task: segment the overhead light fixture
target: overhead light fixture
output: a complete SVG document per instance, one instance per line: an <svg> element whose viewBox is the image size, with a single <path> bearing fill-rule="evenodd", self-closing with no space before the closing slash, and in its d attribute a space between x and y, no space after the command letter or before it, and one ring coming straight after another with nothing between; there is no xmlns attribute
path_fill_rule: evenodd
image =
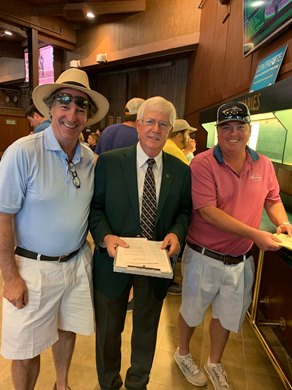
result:
<svg viewBox="0 0 292 390"><path fill-rule="evenodd" d="M89 11L89 13L88 11L86 15L87 17L87 18L91 19L95 18L95 14L93 12Z"/></svg>
<svg viewBox="0 0 292 390"><path fill-rule="evenodd" d="M13 35L11 31L7 30L6 31L5 29L4 34L8 36L12 36Z"/></svg>

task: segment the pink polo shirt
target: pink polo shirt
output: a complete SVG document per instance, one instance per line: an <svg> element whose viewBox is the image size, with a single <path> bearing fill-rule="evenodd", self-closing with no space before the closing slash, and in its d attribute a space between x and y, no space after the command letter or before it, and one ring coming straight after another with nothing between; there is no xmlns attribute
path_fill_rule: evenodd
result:
<svg viewBox="0 0 292 390"><path fill-rule="evenodd" d="M192 176L192 194L193 206L192 221L188 232L187 241L220 253L236 256L246 253L251 247L253 243L251 240L223 231L207 222L200 216L198 209L208 206L215 206L237 219L250 226L255 228L259 228L262 216L262 212L265 202L268 201L276 203L281 201L279 193L279 187L272 162L266 157L257 153L247 146L247 157L243 168L239 176L225 163L219 145L195 156L190 165Z"/></svg>

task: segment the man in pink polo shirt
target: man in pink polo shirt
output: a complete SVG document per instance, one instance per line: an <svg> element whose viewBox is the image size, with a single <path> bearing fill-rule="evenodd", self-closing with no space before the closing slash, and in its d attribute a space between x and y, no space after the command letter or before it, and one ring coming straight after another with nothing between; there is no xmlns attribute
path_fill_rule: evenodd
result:
<svg viewBox="0 0 292 390"><path fill-rule="evenodd" d="M274 224L278 233L285 232L291 236L291 227L279 194L279 187L272 163L267 157L259 154L247 146L251 131L249 110L247 106L240 102L232 102L221 105L217 112L217 121L218 145L213 148L195 156L191 163L193 211L183 258L183 278L182 301L178 322L180 334L179 345L174 356L176 362L188 381L197 386L204 386L207 381L206 376L194 361L189 350L189 344L196 326L202 323L208 306L212 303L212 318L210 324L211 349L209 359L203 367L216 390L231 390L227 376L221 360L230 332L238 332L245 317L246 312L250 304L254 274L254 266L251 250L253 243L263 250L275 251L280 249L279 241L272 233L259 230L263 207Z"/></svg>

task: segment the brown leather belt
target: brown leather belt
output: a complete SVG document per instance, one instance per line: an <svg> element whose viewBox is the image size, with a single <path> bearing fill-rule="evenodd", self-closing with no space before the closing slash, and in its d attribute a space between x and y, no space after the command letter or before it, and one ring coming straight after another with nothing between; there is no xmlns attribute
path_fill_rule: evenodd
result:
<svg viewBox="0 0 292 390"><path fill-rule="evenodd" d="M250 250L245 254L240 256L234 257L233 256L220 254L216 252L207 249L199 246L198 245L187 242L187 245L192 249L202 254L220 261L224 263L226 265L234 265L238 264L244 260L252 255L252 250Z"/></svg>
<svg viewBox="0 0 292 390"><path fill-rule="evenodd" d="M39 260L44 261L49 261L66 262L70 260L72 258L79 252L80 248L77 250L67 255L63 256L51 257L53 256L40 255L40 257L38 253L19 247L16 247L15 252L15 254L17 254L24 257L36 260L37 260L39 256Z"/></svg>

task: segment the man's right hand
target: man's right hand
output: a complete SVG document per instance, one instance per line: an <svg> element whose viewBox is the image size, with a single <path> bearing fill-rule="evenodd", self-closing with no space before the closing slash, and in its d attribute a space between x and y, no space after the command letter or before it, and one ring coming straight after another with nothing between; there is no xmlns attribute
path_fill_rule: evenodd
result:
<svg viewBox="0 0 292 390"><path fill-rule="evenodd" d="M24 306L28 304L28 292L27 287L25 282L21 277L20 275L12 279L4 281L4 285L3 296L5 298L18 309L20 309L24 308Z"/></svg>
<svg viewBox="0 0 292 390"><path fill-rule="evenodd" d="M129 245L119 237L115 235L106 235L103 240L103 241L106 246L108 254L111 257L115 257L116 253L116 250L118 246L121 246L125 248L129 247Z"/></svg>
<svg viewBox="0 0 292 390"><path fill-rule="evenodd" d="M258 230L254 239L255 244L261 249L265 251L276 251L280 249L281 247L279 244L281 241L273 234L269 232Z"/></svg>

